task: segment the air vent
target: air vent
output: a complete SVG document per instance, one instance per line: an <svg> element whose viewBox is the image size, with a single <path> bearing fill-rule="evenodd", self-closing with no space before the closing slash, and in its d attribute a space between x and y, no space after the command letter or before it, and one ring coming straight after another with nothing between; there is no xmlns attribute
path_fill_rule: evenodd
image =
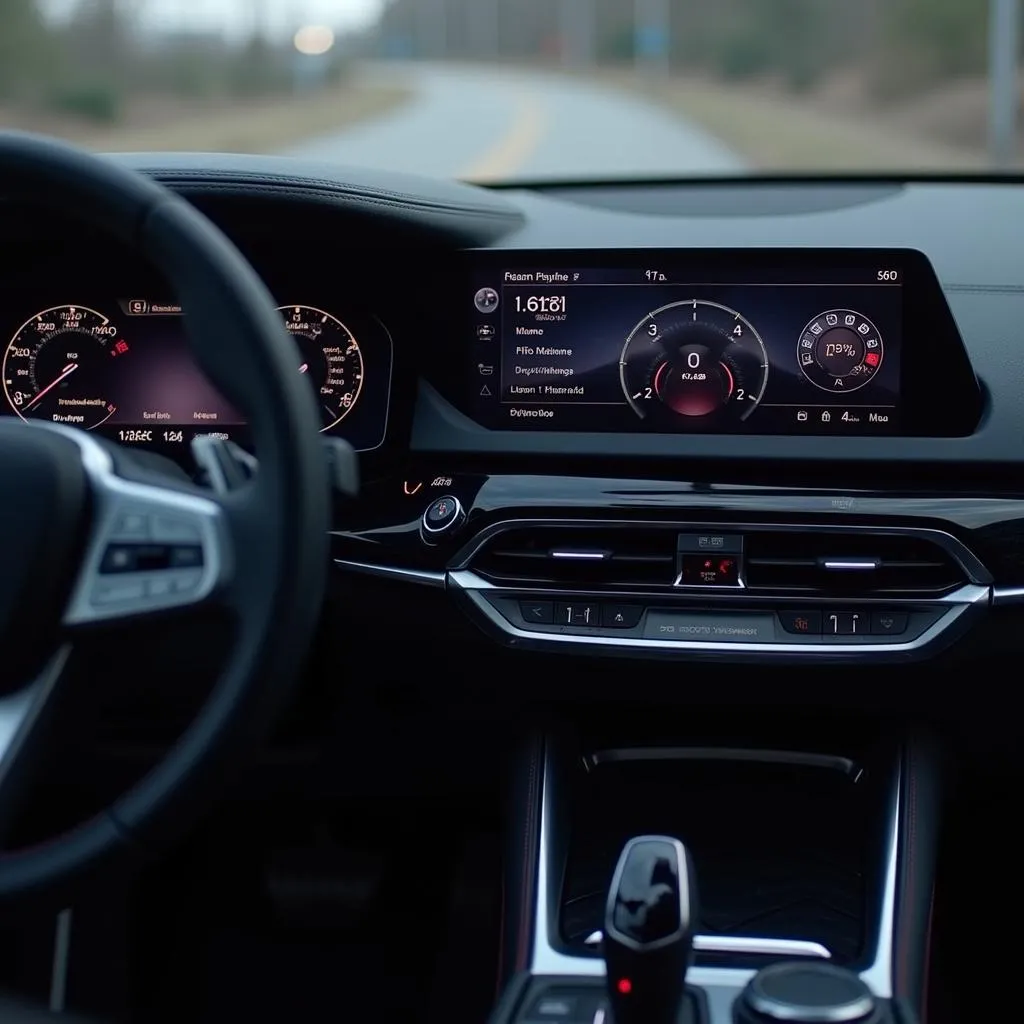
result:
<svg viewBox="0 0 1024 1024"><path fill-rule="evenodd" d="M473 559L472 568L491 582L513 585L544 585L592 587L671 587L674 581L678 529L667 527L639 528L589 527L583 524L569 526L513 528L492 538Z"/></svg>
<svg viewBox="0 0 1024 1024"><path fill-rule="evenodd" d="M842 596L936 597L952 591L968 581L961 566L939 543L922 537L891 534L770 531L745 531L745 569L747 586L752 591L762 590Z"/></svg>

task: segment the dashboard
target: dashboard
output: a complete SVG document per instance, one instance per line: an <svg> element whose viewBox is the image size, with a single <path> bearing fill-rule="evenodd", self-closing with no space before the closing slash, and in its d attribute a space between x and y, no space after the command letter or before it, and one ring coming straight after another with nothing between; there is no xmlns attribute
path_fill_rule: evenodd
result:
<svg viewBox="0 0 1024 1024"><path fill-rule="evenodd" d="M415 675L414 652L455 641L487 667L509 656L565 655L894 665L1014 649L1013 631L992 634L993 622L1024 604L1024 365L1017 340L1024 292L1024 244L1012 225L1024 215L1024 189L986 182L800 181L537 185L496 190L267 157L162 154L118 157L181 193L221 225L265 279L298 350L296 366L316 395L323 432L361 451L362 494L338 510L331 543L348 624L397 620L410 645L393 656ZM69 422L121 444L169 457L190 472L189 443L211 432L250 446L245 421L205 378L188 350L188 318L158 277L117 242L82 233L55 255L47 241L65 227L17 209L10 221L14 243L0 254L1 415Z"/></svg>

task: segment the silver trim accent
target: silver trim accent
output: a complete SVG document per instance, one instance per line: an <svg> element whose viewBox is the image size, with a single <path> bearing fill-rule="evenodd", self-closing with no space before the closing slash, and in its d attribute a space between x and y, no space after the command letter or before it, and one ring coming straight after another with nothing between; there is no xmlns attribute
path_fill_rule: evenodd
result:
<svg viewBox="0 0 1024 1024"><path fill-rule="evenodd" d="M947 531L931 528L826 523L814 521L787 524L758 522L718 523L701 520L600 519L556 518L525 518L498 521L481 530L456 555L451 564L453 571L468 569L472 560L486 543L499 534L518 528L574 527L579 529L596 528L673 529L689 533L705 531L719 533L740 533L744 531L785 532L799 532L816 531L834 534L863 534L867 532L875 535L913 537L929 540L943 548L956 562L973 583L988 587L993 583L991 575L977 556L958 539Z"/></svg>
<svg viewBox="0 0 1024 1024"><path fill-rule="evenodd" d="M993 606L1003 606L1024 604L1024 586L995 586L993 590L992 602Z"/></svg>
<svg viewBox="0 0 1024 1024"><path fill-rule="evenodd" d="M610 553L605 551L582 551L560 550L553 550L549 553L549 557L555 559L589 561L603 561L610 559Z"/></svg>
<svg viewBox="0 0 1024 1024"><path fill-rule="evenodd" d="M829 755L799 751L786 751L750 748L701 747L631 747L627 748L613 748L591 752L583 757L584 770L589 771L605 763L683 760L704 761L731 761L793 765L837 771L856 781L864 770L852 759L836 755Z"/></svg>
<svg viewBox="0 0 1024 1024"><path fill-rule="evenodd" d="M521 649L556 650L573 644L582 652L681 655L700 654L731 660L755 655L759 657L808 658L814 656L824 660L905 660L907 655L922 655L935 644L972 608L988 605L991 597L990 587L968 584L945 597L916 603L947 607L948 611L918 637L908 642L847 644L841 643L763 643L662 640L594 634L572 634L526 630L510 622L481 593L485 591L512 598L529 595L540 598L548 594L563 600L572 599L573 594L541 588L523 589L495 586L469 570L448 573L448 585L462 592L473 606L494 628ZM616 595L606 594L602 600L616 600Z"/></svg>
<svg viewBox="0 0 1024 1024"><path fill-rule="evenodd" d="M531 973L545 976L602 977L606 974L602 958L573 956L560 952L551 945L550 935L555 931L547 915L553 891L549 877L550 831L554 812L547 751L542 765L540 823L537 850L536 890L533 907ZM859 976L878 998L892 998L893 954L900 826L901 769L898 764L890 805L890 826L885 855L885 873L882 898L879 911L875 959ZM727 1019L732 1002L756 971L747 969L694 966L687 973L687 982L706 989L714 1021Z"/></svg>
<svg viewBox="0 0 1024 1024"><path fill-rule="evenodd" d="M825 959L831 959L831 952L823 945L813 941L759 937L727 936L710 936L697 934L693 938L693 949L699 952L806 957ZM599 947L603 941L603 932L597 929L585 938L584 945L593 948Z"/></svg>
<svg viewBox="0 0 1024 1024"><path fill-rule="evenodd" d="M895 770L895 781L890 800L890 826L885 855L885 871L882 896L879 911L879 923L875 956L871 965L859 975L878 998L893 998L893 971L895 926L900 850L902 774L902 766L898 760Z"/></svg>
<svg viewBox="0 0 1024 1024"><path fill-rule="evenodd" d="M49 997L49 1010L53 1013L63 1013L66 1006L66 994L71 940L72 908L66 908L57 913L55 926L54 949Z"/></svg>
<svg viewBox="0 0 1024 1024"><path fill-rule="evenodd" d="M829 559L825 559L822 564L826 570L835 571L873 571L878 569L880 564L878 559L847 560Z"/></svg>
<svg viewBox="0 0 1024 1024"><path fill-rule="evenodd" d="M222 508L214 500L180 491L124 479L116 475L112 458L106 449L85 433L58 424L40 423L33 426L58 432L75 442L82 453L82 463L90 483L95 510L92 532L64 619L66 626L125 618L195 605L206 598L224 581L230 566L230 545ZM153 519L165 517L192 529L204 555L202 568L101 576L99 570L107 545L118 540L159 543L161 538L152 535L126 536L119 532L118 525L123 516L136 514ZM101 604L95 602L96 586L102 581L142 584L144 593L138 597ZM149 584L155 580L186 579L180 574L188 572L196 582L185 589L157 594L150 593Z"/></svg>
<svg viewBox="0 0 1024 1024"><path fill-rule="evenodd" d="M385 579L416 584L444 589L446 585L446 573L427 570L420 570L366 563L343 559L335 559L334 564L341 569L355 573Z"/></svg>

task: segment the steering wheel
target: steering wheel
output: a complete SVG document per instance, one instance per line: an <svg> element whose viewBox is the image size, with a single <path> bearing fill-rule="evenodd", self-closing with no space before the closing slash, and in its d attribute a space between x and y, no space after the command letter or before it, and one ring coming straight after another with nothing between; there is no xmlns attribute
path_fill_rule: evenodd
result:
<svg viewBox="0 0 1024 1024"><path fill-rule="evenodd" d="M246 485L223 496L136 465L90 434L57 424L0 419L0 823L7 824L33 758L46 753L46 715L59 695L77 635L98 623L130 626L131 620L210 603L228 609L236 622L235 644L208 698L193 722L159 764L109 807L78 828L34 847L0 852L0 899L66 888L121 850L156 845L185 829L212 787L267 730L301 668L321 606L328 562L329 488L313 394L295 368L301 360L262 281L225 236L193 207L147 178L63 144L34 136L0 133L0 199L25 200L103 229L139 252L167 277L183 307L190 346L202 370L248 420L259 459L258 472Z"/></svg>

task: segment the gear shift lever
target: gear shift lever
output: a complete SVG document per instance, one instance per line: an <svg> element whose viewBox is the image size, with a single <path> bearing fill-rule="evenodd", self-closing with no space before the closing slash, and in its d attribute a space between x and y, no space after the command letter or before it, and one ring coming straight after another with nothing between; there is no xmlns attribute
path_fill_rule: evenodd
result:
<svg viewBox="0 0 1024 1024"><path fill-rule="evenodd" d="M693 875L687 851L677 839L661 836L642 836L630 840L623 849L610 886L603 933L609 996L615 1024L676 1024L684 994L685 974L690 962L697 909Z"/></svg>

